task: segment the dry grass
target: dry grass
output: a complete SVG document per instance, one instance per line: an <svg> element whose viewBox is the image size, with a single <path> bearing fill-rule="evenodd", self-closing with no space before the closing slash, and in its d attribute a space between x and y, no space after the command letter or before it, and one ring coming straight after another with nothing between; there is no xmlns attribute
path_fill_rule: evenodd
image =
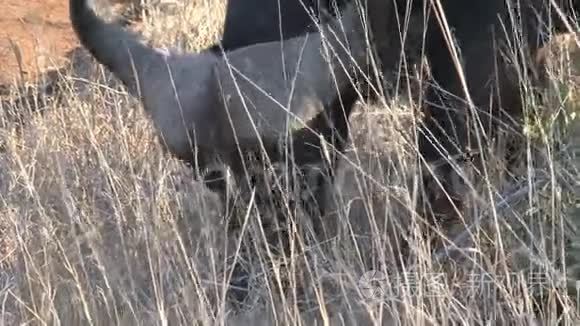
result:
<svg viewBox="0 0 580 326"><path fill-rule="evenodd" d="M294 254L285 266L254 239L254 247L240 257L251 271L250 292L243 307L234 307L225 296L232 256L239 246L240 233L226 234L225 213L218 198L193 179L189 169L163 153L140 106L100 67L79 50L71 67L60 74L58 100L46 102L41 115L19 102L4 101L0 141L0 325L30 324L37 325L207 325L220 324L243 325L301 324L388 325L482 324L530 325L535 310L548 326L552 324L558 302L571 326L576 313L576 280L580 278L580 207L575 194L579 192L580 127L577 102L580 58L570 57L566 51L556 51L548 77L547 104L541 106L531 101L525 149L509 174L501 160L488 160L488 179L474 182L462 220L441 227L442 238L459 240L451 259L439 258L451 241L440 240L437 246L423 240L427 225L413 212L418 203L419 168L415 156L413 127L416 123L412 107L397 100L386 107L361 107L353 117L353 143L338 172L338 180L328 200L332 215L324 220L329 234L326 242L308 247L308 255ZM173 16L152 11L139 29L157 45L176 45L188 51L203 49L218 38L223 17L224 3L198 0L178 8ZM248 205L248 234L259 229L259 214ZM379 271L370 287L360 279L371 270ZM555 285L560 275L567 274L568 288ZM464 242L466 226L473 226ZM544 296L537 295L541 285Z"/></svg>

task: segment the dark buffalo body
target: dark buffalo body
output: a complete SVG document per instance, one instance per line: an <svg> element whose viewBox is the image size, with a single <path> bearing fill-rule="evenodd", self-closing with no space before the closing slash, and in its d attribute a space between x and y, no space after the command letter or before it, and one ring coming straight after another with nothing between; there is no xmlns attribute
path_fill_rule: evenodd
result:
<svg viewBox="0 0 580 326"><path fill-rule="evenodd" d="M416 0L367 0L361 2L368 6L368 17L374 37L373 41L384 70L394 69L400 62L399 53L402 47L398 36L399 27L406 13L428 23L411 25L410 29L426 28L424 49L431 71L430 85L437 85L428 88L423 109L427 117L424 126L419 133L419 150L428 162L442 162L438 175L445 175L444 180L451 180L452 166L444 163L448 158L462 156L468 146L473 148L474 121L479 120L487 137L483 137L484 145L494 133L499 123L513 123L522 111L522 100L520 86L522 72L528 71L529 59L546 42L549 32L565 31L565 25L548 0L442 0L438 1ZM289 38L312 31L313 25L311 15L305 9L300 0L229 0L222 43L225 51L255 43ZM452 58L441 23L434 11L439 2L454 41L458 45L459 64L463 71L466 83L462 83L456 63ZM574 9L578 10L579 2L574 0L556 0L566 16L575 22ZM315 9L313 14L318 15L318 8L329 8L329 2L320 3L315 0L307 0L306 7ZM470 110L464 88L466 84L473 105ZM340 8L348 0L341 0L337 7ZM444 183L446 190L452 190Z"/></svg>

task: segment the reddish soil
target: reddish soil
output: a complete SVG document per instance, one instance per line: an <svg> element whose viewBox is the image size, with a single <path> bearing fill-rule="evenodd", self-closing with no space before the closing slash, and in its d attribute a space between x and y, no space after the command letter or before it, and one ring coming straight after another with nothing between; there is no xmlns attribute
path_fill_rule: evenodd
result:
<svg viewBox="0 0 580 326"><path fill-rule="evenodd" d="M0 85L14 82L20 75L18 52L20 53L22 63L23 77L27 80L36 77L39 73L51 68L61 67L66 61L65 54L76 47L78 43L69 23L68 14L68 1L64 0L0 0L0 7L3 12L0 16Z"/></svg>

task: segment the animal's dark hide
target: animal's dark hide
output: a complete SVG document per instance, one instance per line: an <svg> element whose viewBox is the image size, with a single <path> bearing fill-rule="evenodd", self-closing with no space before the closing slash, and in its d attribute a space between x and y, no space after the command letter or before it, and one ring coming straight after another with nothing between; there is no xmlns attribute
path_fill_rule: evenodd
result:
<svg viewBox="0 0 580 326"><path fill-rule="evenodd" d="M221 42L223 48L226 52L250 45L259 43L283 40L303 35L310 32L318 31L315 21L319 20L321 8L330 13L335 12L334 8L342 9L348 0L233 0L228 0L223 34ZM220 51L219 45L215 45L212 50Z"/></svg>
<svg viewBox="0 0 580 326"><path fill-rule="evenodd" d="M468 2L459 0L441 1L441 8L445 14L447 24L458 47L459 61L473 105L471 110L455 63L452 59L440 21L432 7L428 15L425 51L431 67L431 82L436 85L428 88L423 109L427 117L424 128L419 134L419 151L427 161L442 163L436 173L442 182L443 188L449 193L457 208L461 209L461 191L453 188L452 183L461 180L447 161L449 158L476 157L475 164L478 168L485 159L485 149L489 148L500 126L518 129L524 103L521 85L525 82L534 82L532 60L537 50L545 44L550 33L562 31L564 24L544 0L521 0L518 8L504 0L473 0ZM454 215L446 196L441 196L441 188L428 192L435 215ZM467 152L470 148L480 155L474 156ZM479 147L478 138L483 146ZM567 9L567 16L572 13Z"/></svg>
<svg viewBox="0 0 580 326"><path fill-rule="evenodd" d="M335 114L338 101L344 97L341 93L353 87L350 60L361 63L366 56L366 43L358 11L353 6L340 17L325 26L326 34L316 33L286 41L261 43L229 52L227 59L206 51L196 54L156 49L143 44L138 37L115 24L107 23L97 16L86 0L70 0L70 18L75 32L84 47L101 63L126 85L131 94L139 97L145 110L152 121L162 141L163 148L176 157L203 171L216 160L232 168L236 178L243 178L245 158L238 155L255 151L255 142L260 139L266 142L266 152L270 154L274 162L294 161L299 170L303 164L324 165L325 157L318 151L313 151L312 146L321 144L321 140L314 136L317 130L330 143L336 143L333 119L338 118L338 128L346 128L345 119ZM281 109L280 103L284 103L291 99L284 107L302 119L309 109L324 112L309 125L316 131L295 130L288 136L285 131L288 123L288 111ZM291 141L293 149L289 157L286 151L277 151L277 142L280 137ZM218 176L214 173L206 180L211 189L223 194L224 182L210 180ZM294 79L296 86L288 81L280 68L284 64L287 72L300 71ZM321 49L326 44L334 49L332 55L325 55ZM346 26L347 34L330 34L339 27ZM282 62L281 50L287 60ZM238 76L250 79L251 84ZM345 43L349 44L347 48L341 46ZM235 66L236 72L229 72Z"/></svg>
<svg viewBox="0 0 580 326"><path fill-rule="evenodd" d="M401 62L401 52L407 53L408 48L403 46L399 33L406 14L416 17L415 21L426 23L409 25L410 34L420 34L427 28L424 36L425 54L431 69L431 83L437 86L428 87L423 109L427 117L419 133L419 151L429 163L439 162L443 163L436 172L446 190L454 200L450 203L442 194L442 189L429 189L427 201L433 204L431 217L455 215L452 205L461 206L458 194L453 191L452 180L457 179L451 164L445 163L448 158L464 154L469 146L475 147L473 133L476 125L484 132L483 143L485 149L501 123L517 127L516 119L521 115L523 103L520 87L521 77L527 78L528 64L538 49L546 43L549 32L566 32L566 26L546 0L366 0L374 45L386 76L395 71ZM229 0L223 43L226 51L234 48L268 40L279 40L281 33L283 39L306 32L310 27L310 18L296 8L284 9L292 0L282 0L281 23L278 19L278 0ZM452 58L447 39L441 27L441 19L435 15L433 4L439 1L452 37L458 46L459 62L475 112L466 103L467 98L456 64ZM580 1L556 0L572 23L577 22L574 11L579 9ZM264 15L270 19L261 20ZM425 183L431 183L428 176ZM474 125L473 120L481 121ZM280 24L283 30L280 34Z"/></svg>
<svg viewBox="0 0 580 326"><path fill-rule="evenodd" d="M509 9L505 0L476 0L467 2L459 0L441 1L448 25L457 44L460 62L471 98L476 108L487 112L491 116L481 117L484 124L502 119L501 112L518 115L521 111L521 103L519 87L519 72L526 71L526 66L539 48L545 44L549 30L545 24L552 18L557 31L563 27L560 20L555 20L556 16L550 14L545 0L520 0L520 7ZM439 87L431 87L428 92L426 109L429 117L428 128L452 155L460 150L448 142L448 137L441 132L451 133L457 128L457 141L462 142L467 140L464 120L467 113L462 110L466 107L466 98L461 81L438 19L432 9L428 17L427 34L425 48L427 57L430 63L432 79ZM426 142L423 146L425 155L431 160L439 156L436 149ZM449 108L461 109L459 114L449 114ZM513 16L517 17L516 25L511 22ZM437 124L443 127L438 129Z"/></svg>
<svg viewBox="0 0 580 326"><path fill-rule="evenodd" d="M560 12L556 11L549 0L442 0L438 1L416 0L367 0L369 20L375 48L386 77L393 74L402 62L402 52L408 65L413 58L409 54L408 44L401 44L403 25L407 17L415 17L414 24L410 24L406 35L420 35L424 32L424 53L430 67L430 83L422 107L426 116L425 123L419 132L419 151L427 162L439 165L437 172L445 190L453 197L451 182L458 181L451 164L447 164L448 159L465 156L468 147L478 149L475 129L479 128L479 136L483 143L483 148L487 148L500 125L517 128L523 105L520 86L524 78L533 82L530 65L535 54L548 40L551 33L566 32L566 25L561 18L561 13L573 24L577 22L576 13L580 6L580 1L557 0ZM457 47L458 61L454 61L443 25L449 27L451 40ZM433 209L449 212L450 202ZM441 189L430 192L433 197L440 197ZM458 72L458 65L463 72L464 84ZM468 104L468 98L472 100L474 111ZM465 95L465 85L469 96ZM432 197L428 202L436 201Z"/></svg>
<svg viewBox="0 0 580 326"><path fill-rule="evenodd" d="M424 49L431 71L431 83L436 86L428 87L423 108L427 117L424 127L419 133L419 150L428 162L439 162L464 154L466 147L473 147L473 120L480 120L481 131L485 132L484 143L492 138L499 123L513 123L521 113L522 107L520 84L522 74L527 72L529 59L546 42L549 32L559 32L567 30L560 15L551 5L552 0L442 0L438 1L418 0L367 0L361 2L367 5L374 45L386 76L392 75L400 64L402 48L400 33L406 14L425 24L410 24L410 34L421 34L426 26ZM297 0L281 0L281 9L276 0L251 0L241 1L229 0L223 42L225 50L262 41L289 37L305 32L312 26L310 17ZM463 71L468 91L476 112L468 109L467 99L461 79L441 27L441 19L435 14L434 3L439 3L454 41L458 44L459 64ZM578 22L574 13L580 6L580 0L555 0L562 13L574 22ZM443 180L450 180L451 165L443 163L438 174L448 175ZM443 183L447 191L451 190L449 185Z"/></svg>

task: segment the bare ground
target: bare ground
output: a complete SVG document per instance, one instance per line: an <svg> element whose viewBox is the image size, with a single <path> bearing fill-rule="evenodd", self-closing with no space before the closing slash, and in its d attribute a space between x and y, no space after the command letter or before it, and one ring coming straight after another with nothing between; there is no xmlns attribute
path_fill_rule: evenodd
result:
<svg viewBox="0 0 580 326"><path fill-rule="evenodd" d="M66 61L65 57L66 53L78 45L68 19L68 5L66 1L56 0L33 0L29 1L7 0L1 0L0 5L4 11L0 20L0 63L0 84L10 83L21 78L30 79L37 77L39 72L62 66Z"/></svg>

